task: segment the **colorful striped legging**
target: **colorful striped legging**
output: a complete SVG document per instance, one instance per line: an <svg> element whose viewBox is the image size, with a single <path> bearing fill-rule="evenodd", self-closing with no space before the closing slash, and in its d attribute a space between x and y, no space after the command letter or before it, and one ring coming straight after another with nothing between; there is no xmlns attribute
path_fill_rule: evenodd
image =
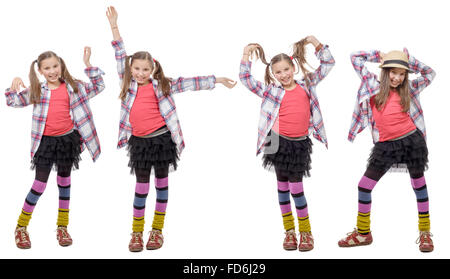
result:
<svg viewBox="0 0 450 279"><path fill-rule="evenodd" d="M132 226L133 232L144 232L145 216L145 210L146 200L149 192L150 170L135 168L136 182L135 195L133 205L133 224ZM156 201L152 228L158 230L162 230L164 223L168 198L168 168L163 169L156 169L155 174Z"/></svg>
<svg viewBox="0 0 450 279"><path fill-rule="evenodd" d="M29 192L25 200L17 225L20 227L28 227L32 214L39 199L46 187L51 170L51 168L45 168L36 166L36 170L35 179ZM58 211L57 226L68 226L69 220L69 204L70 200L71 172L71 168L63 168L59 167L57 173L57 181L59 193L59 206Z"/></svg>
<svg viewBox="0 0 450 279"><path fill-rule="evenodd" d="M368 168L361 179L358 186L358 204L357 227L359 234L368 234L370 231L370 215L372 199L371 198L371 193L377 183L385 173ZM430 231L429 208L428 193L423 171L415 171L409 168L409 172L411 180L411 184L416 196L419 220L418 221L418 226L420 231Z"/></svg>
<svg viewBox="0 0 450 279"><path fill-rule="evenodd" d="M306 199L304 194L302 178L303 179L302 174L286 173L282 172L275 168L277 178L278 198L283 220L284 229L287 231L295 229L295 225L290 202L290 195L293 199L295 204L300 233L301 232L310 232L311 228L309 220L308 209Z"/></svg>

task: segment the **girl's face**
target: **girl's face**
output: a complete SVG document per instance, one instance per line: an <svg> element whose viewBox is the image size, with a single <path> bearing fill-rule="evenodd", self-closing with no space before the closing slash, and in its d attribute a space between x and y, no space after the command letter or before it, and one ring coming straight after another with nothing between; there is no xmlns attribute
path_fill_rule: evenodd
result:
<svg viewBox="0 0 450 279"><path fill-rule="evenodd" d="M404 80L406 76L406 70L401 68L392 68L389 73L390 85L392 88L396 88L403 83Z"/></svg>
<svg viewBox="0 0 450 279"><path fill-rule="evenodd" d="M44 76L48 83L51 84L59 84L60 82L59 78L61 77L61 65L59 61L60 60L53 56L45 59L41 61L39 69L39 73Z"/></svg>
<svg viewBox="0 0 450 279"><path fill-rule="evenodd" d="M131 74L134 79L138 82L138 85L146 85L149 83L149 79L151 74L153 70L149 61L145 59L134 59L131 65Z"/></svg>
<svg viewBox="0 0 450 279"><path fill-rule="evenodd" d="M282 60L272 65L272 71L277 81L280 82L283 87L291 87L294 83L294 72L295 70L293 66L289 64L286 60Z"/></svg>

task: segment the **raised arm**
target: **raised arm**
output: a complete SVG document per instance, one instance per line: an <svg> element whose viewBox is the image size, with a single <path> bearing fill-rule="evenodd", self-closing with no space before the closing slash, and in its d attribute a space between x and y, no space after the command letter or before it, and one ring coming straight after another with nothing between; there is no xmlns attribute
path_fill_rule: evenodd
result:
<svg viewBox="0 0 450 279"><path fill-rule="evenodd" d="M89 77L90 81L89 83L84 83L84 88L85 86L86 93L89 99L97 95L104 90L105 86L102 76L104 73L102 70L97 67L93 67L90 62L91 51L91 47L85 47L84 50L84 55L83 60L86 66L85 72L88 77Z"/></svg>
<svg viewBox="0 0 450 279"><path fill-rule="evenodd" d="M117 21L118 17L118 13L113 6L107 8L106 15L110 24L111 29L113 37L112 45L115 51L115 58L117 62L117 69L119 77L122 81L124 75L125 67L125 62L127 55L125 50L123 41L120 34Z"/></svg>
<svg viewBox="0 0 450 279"><path fill-rule="evenodd" d="M14 79L10 88L6 89L5 94L7 105L11 107L15 107L18 108L28 106L30 103L30 89L25 86L23 82L20 78L16 77ZM20 91L21 87L25 88L24 90Z"/></svg>
<svg viewBox="0 0 450 279"><path fill-rule="evenodd" d="M430 85L434 78L436 74L434 70L430 67L421 62L409 54L406 48L403 50L408 54L409 58L409 64L410 70L417 74L421 74L420 75L419 77L415 79L410 81L411 90L411 94L416 95L420 93L423 89Z"/></svg>
<svg viewBox="0 0 450 279"><path fill-rule="evenodd" d="M314 72L310 74L310 79L313 86L317 85L322 79L326 77L331 70L335 64L335 61L327 45L322 44L318 41L316 37L312 36L307 36L307 42L312 44L315 48L315 53L316 57L320 60L320 65Z"/></svg>
<svg viewBox="0 0 450 279"><path fill-rule="evenodd" d="M370 76L374 76L374 74L370 72L367 68L365 64L367 62L380 63L381 61L380 51L376 50L365 52L367 51L359 51L352 53L350 57L351 61L352 64L356 72L359 76L362 79L366 78Z"/></svg>
<svg viewBox="0 0 450 279"><path fill-rule="evenodd" d="M240 65L240 70L239 77L243 85L247 87L250 91L254 93L263 99L263 94L266 90L266 86L262 82L258 81L252 76L251 72L251 68L252 62L248 59L253 58L254 52L256 55L256 60L258 57L258 53L254 51L258 48L258 44L248 44L244 49L243 54Z"/></svg>
<svg viewBox="0 0 450 279"><path fill-rule="evenodd" d="M114 40L118 40L121 38L117 23L118 18L118 14L114 7L112 6L111 6L107 8L107 10L106 14L109 21L113 37Z"/></svg>

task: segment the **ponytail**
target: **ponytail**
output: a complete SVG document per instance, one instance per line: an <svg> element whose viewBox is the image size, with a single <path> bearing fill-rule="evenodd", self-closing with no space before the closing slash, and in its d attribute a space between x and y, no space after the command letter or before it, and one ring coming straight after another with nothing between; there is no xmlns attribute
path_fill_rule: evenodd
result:
<svg viewBox="0 0 450 279"><path fill-rule="evenodd" d="M119 97L122 101L124 101L130 86L132 78L131 69L132 62L136 59L148 60L153 69L153 78L158 81L158 87L163 93L166 97L170 95L171 89L171 79L165 76L162 68L160 63L155 59L153 59L149 52L141 51L137 52L130 56L127 56L125 60L125 68L123 77L122 82L122 88Z"/></svg>
<svg viewBox="0 0 450 279"><path fill-rule="evenodd" d="M170 95L171 89L171 79L166 77L165 76L162 68L159 62L155 59L153 59L154 65L153 77L158 81L158 84L159 88L163 93L166 97Z"/></svg>
<svg viewBox="0 0 450 279"><path fill-rule="evenodd" d="M63 59L59 57L60 62L61 66L61 70L62 74L61 78L71 86L74 92L74 93L78 94L79 90L77 84L77 82L81 82L78 80L73 78L70 74Z"/></svg>
<svg viewBox="0 0 450 279"><path fill-rule="evenodd" d="M302 72L305 80L306 85L309 87L310 83L310 78L309 76L310 72L305 68L305 64L308 64L305 57L306 55L306 45L308 44L306 38L294 43L292 59L295 61L299 68Z"/></svg>
<svg viewBox="0 0 450 279"><path fill-rule="evenodd" d="M29 76L30 84L30 101L32 104L36 104L40 103L41 91L41 85L39 80L36 74L35 68L35 64L37 64L39 60L34 60L31 65L30 68Z"/></svg>
<svg viewBox="0 0 450 279"><path fill-rule="evenodd" d="M38 68L39 69L43 60L53 57L57 58L60 63L61 71L61 75L60 82L68 82L73 89L75 93L78 93L78 87L76 82L81 82L73 78L68 71L65 63L63 59L57 56L54 52L50 51L46 51L38 56L38 59L37 59L31 63L29 75L30 85L30 102L33 104L39 104L41 101L41 84L35 70L36 63Z"/></svg>
<svg viewBox="0 0 450 279"><path fill-rule="evenodd" d="M122 80L122 88L119 97L122 101L125 101L125 98L129 88L131 81L131 75L130 60L132 56L127 56L125 60L125 67L124 74Z"/></svg>
<svg viewBox="0 0 450 279"><path fill-rule="evenodd" d="M264 80L266 85L272 83L276 82L275 81L271 75L270 71L271 63L267 62L264 51L261 45L257 44L258 43L254 43L251 45L256 45L256 49L253 52L255 53L256 59L260 58L262 63L266 65L265 74ZM253 53L249 53L250 56Z"/></svg>

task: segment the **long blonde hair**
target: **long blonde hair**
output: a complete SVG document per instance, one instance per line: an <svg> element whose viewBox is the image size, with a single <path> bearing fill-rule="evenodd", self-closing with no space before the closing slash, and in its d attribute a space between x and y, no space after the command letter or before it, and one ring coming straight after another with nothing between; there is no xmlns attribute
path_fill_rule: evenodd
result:
<svg viewBox="0 0 450 279"><path fill-rule="evenodd" d="M304 67L307 62L305 56L306 52L305 47L307 44L306 38L295 43L293 47L293 52L292 57L288 56L287 54L281 53L273 57L270 61L270 63L266 60L264 51L262 47L258 43L255 51L257 57L261 59L262 63L266 65L265 73L265 77L264 79L266 84L275 83L275 79L273 77L270 72L272 66L277 63L281 61L287 61L289 65L295 68L294 61L302 72L305 80L306 85L309 86L310 82L309 71Z"/></svg>
<svg viewBox="0 0 450 279"><path fill-rule="evenodd" d="M69 83L73 89L75 93L78 93L78 87L76 82L79 82L79 80L73 78L70 74L63 59L57 56L54 52L50 51L46 51L38 56L37 60L33 61L30 67L29 77L30 83L30 102L33 104L37 104L41 102L41 84L37 76L35 69L36 63L39 70L40 69L42 61L49 58L53 57L57 58L60 64L61 68L61 73L60 81Z"/></svg>
<svg viewBox="0 0 450 279"><path fill-rule="evenodd" d="M374 97L375 101L375 106L379 111L384 106L391 90L390 83L390 71L394 68L382 68L380 78L380 92ZM408 112L410 108L410 103L411 99L409 87L408 76L408 71L406 71L405 76L403 83L396 88L401 100L400 103L404 112Z"/></svg>
<svg viewBox="0 0 450 279"><path fill-rule="evenodd" d="M153 76L158 82L158 87L163 93L166 97L170 95L171 87L171 79L166 77L165 76L162 68L160 64L157 60L152 58L151 54L145 51L137 52L130 56L127 56L125 62L125 69L122 84L122 88L119 97L122 101L124 101L130 85L132 77L131 70L131 65L135 59L140 59L149 61L150 64L153 70Z"/></svg>

